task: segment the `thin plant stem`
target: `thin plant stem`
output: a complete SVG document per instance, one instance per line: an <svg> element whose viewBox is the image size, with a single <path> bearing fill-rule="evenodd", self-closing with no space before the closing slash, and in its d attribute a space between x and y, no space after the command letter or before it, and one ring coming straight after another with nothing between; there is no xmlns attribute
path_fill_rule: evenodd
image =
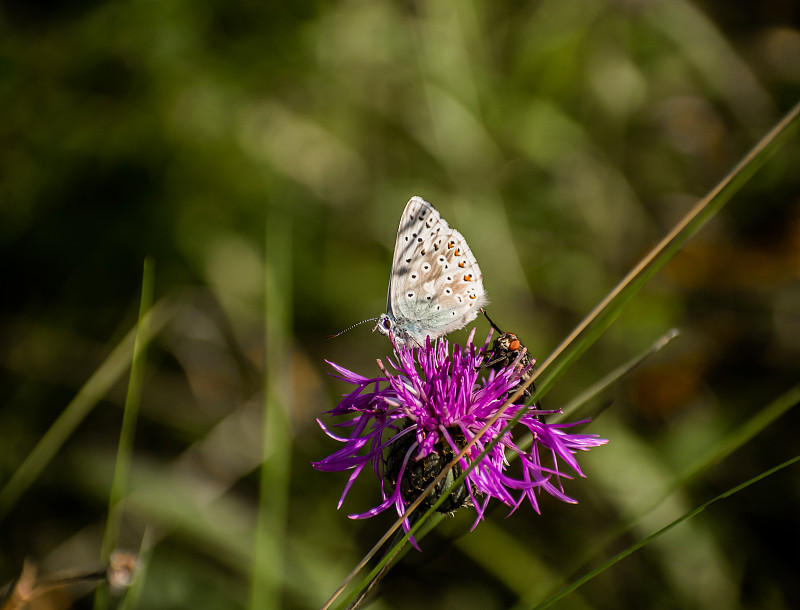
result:
<svg viewBox="0 0 800 610"><path fill-rule="evenodd" d="M146 353L149 319L147 315L152 306L154 287L154 260L148 256L144 262L139 315L133 348L132 361L114 472L109 500L108 514L101 552L101 562L107 563L118 542L122 521L122 501L127 491L131 465L135 433L142 392ZM94 610L100 610L108 607L109 599L108 587L100 586L96 591L94 601Z"/></svg>
<svg viewBox="0 0 800 610"><path fill-rule="evenodd" d="M281 607L281 600L286 543L291 447L292 432L288 410L289 385L287 371L290 357L289 340L291 324L291 221L287 211L273 206L268 214L266 229L264 305L265 350L262 458L260 477L260 491L253 563L250 604L252 610Z"/></svg>

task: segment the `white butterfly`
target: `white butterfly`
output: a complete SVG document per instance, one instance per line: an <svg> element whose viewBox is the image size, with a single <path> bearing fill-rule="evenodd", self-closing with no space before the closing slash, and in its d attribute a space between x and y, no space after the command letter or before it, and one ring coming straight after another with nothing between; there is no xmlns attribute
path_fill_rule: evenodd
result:
<svg viewBox="0 0 800 610"><path fill-rule="evenodd" d="M489 303L483 285L481 271L475 258L461 233L450 227L431 204L416 195L409 200L402 215L395 246L387 300L387 312L381 315L375 328L383 334L392 336L396 346L425 346L426 336L434 340L448 333L461 328L476 318L481 308Z"/></svg>

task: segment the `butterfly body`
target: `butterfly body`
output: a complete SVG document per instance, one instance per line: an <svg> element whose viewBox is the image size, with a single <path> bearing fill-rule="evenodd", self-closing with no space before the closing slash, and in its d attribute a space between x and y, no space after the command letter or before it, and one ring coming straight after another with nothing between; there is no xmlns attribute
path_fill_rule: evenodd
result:
<svg viewBox="0 0 800 610"><path fill-rule="evenodd" d="M480 309L488 303L482 281L482 274L475 258L461 233L450 227L431 204L419 197L412 197L403 212L396 240L388 293L386 313L380 316L376 329L392 337L396 345L405 347L424 346L427 336L434 340L448 333L461 328L476 318Z"/></svg>

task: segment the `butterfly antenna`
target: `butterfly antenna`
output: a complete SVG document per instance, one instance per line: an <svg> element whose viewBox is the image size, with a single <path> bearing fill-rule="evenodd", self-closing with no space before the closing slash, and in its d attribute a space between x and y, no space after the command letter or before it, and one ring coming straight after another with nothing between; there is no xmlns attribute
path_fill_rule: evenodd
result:
<svg viewBox="0 0 800 610"><path fill-rule="evenodd" d="M367 319L354 324L347 328L339 332L329 336L325 339L331 339L339 336L350 330L355 327L364 323L374 321L380 319L376 317L376 318Z"/></svg>
<svg viewBox="0 0 800 610"><path fill-rule="evenodd" d="M503 334L503 331L500 329L498 327L492 320L488 315L488 314L484 308L479 309L484 315L494 330L496 330L498 333Z"/></svg>

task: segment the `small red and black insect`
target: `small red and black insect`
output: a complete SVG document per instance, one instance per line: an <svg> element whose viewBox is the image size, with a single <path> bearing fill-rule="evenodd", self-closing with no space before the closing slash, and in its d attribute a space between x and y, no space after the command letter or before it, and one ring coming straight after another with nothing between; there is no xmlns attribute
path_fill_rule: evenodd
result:
<svg viewBox="0 0 800 610"><path fill-rule="evenodd" d="M530 379L533 373L532 360L525 346L514 333L501 331L484 310L482 310L486 318L494 329L501 334L494 341L486 362L484 366L499 371L509 366L519 359L516 369L524 371L519 382L509 393L510 395L517 391L520 385ZM530 384L525 389L522 395L523 401L527 402L535 388L535 384ZM541 408L537 403L534 408Z"/></svg>

